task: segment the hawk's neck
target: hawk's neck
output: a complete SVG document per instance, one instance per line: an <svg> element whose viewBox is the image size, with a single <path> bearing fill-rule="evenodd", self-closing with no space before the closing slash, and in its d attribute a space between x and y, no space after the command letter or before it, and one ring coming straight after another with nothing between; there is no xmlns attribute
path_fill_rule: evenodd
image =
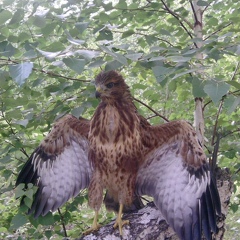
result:
<svg viewBox="0 0 240 240"><path fill-rule="evenodd" d="M90 135L98 138L98 140L104 144L109 143L113 143L122 142L129 138L133 136L139 137L139 127L140 121L137 113L136 108L132 100L131 96L128 98L117 99L114 101L102 101L99 105L92 119L91 124Z"/></svg>

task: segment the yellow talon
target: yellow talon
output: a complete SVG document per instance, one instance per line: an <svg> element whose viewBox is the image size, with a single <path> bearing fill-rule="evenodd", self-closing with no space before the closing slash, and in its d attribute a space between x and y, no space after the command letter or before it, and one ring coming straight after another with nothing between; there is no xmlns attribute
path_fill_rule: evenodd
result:
<svg viewBox="0 0 240 240"><path fill-rule="evenodd" d="M114 225L113 227L115 228L119 227L119 232L121 237L123 235L122 228L125 224L129 224L129 220L122 220L122 214L123 208L123 204L120 204L119 212Z"/></svg>
<svg viewBox="0 0 240 240"><path fill-rule="evenodd" d="M93 222L92 227L91 227L82 233L85 235L87 235L93 232L98 230L101 226L101 225L97 223L98 215L98 211L95 211L95 214Z"/></svg>

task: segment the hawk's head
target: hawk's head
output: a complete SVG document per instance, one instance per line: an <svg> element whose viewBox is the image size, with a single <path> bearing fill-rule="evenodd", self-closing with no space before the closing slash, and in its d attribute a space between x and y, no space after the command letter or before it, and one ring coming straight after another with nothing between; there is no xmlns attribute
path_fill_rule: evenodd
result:
<svg viewBox="0 0 240 240"><path fill-rule="evenodd" d="M95 80L96 92L96 96L97 98L101 98L103 100L118 99L123 97L127 94L128 96L130 93L126 84L123 78L120 74L115 71L110 71L106 72L102 72L96 76Z"/></svg>

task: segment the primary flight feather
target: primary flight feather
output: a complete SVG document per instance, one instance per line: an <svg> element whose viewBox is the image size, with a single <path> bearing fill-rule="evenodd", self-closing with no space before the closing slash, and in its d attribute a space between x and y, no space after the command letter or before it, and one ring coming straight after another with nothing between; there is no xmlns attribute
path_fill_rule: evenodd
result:
<svg viewBox="0 0 240 240"><path fill-rule="evenodd" d="M160 125L153 126L143 117L139 114L134 104L129 88L120 74L115 71L101 72L95 79L96 95L101 100L91 120L80 118L78 119L71 115L67 115L55 123L51 131L29 158L19 175L17 181L17 185L21 183L32 183L39 186L30 211L36 217L46 214L50 211L54 211L71 198L76 196L82 189L88 188L89 205L95 212L94 223L87 233L100 228L97 222L98 212L103 201L103 190L108 190L104 200L108 209L118 210L118 215L114 226L119 228L120 235L122 235L122 226L129 222L121 220L122 212L127 210L141 207L140 195L148 195L153 197L155 204L162 213L168 223L182 240L196 240L201 239L203 229L206 239L212 239L212 233L217 232L216 219L216 212L221 215L220 199L203 150L199 143L193 128L185 121L175 121Z"/></svg>

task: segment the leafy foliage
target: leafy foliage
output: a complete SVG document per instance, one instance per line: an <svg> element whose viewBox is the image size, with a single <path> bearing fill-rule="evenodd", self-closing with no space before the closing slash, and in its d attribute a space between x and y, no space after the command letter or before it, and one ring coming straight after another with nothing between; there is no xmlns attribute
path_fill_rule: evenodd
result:
<svg viewBox="0 0 240 240"><path fill-rule="evenodd" d="M240 47L239 42L240 17L239 13L240 1L229 0L227 4L223 1L193 1L203 9L203 39L196 38L194 31L193 11L190 2L166 0L158 1L98 1L66 1L4 0L0 5L0 93L1 111L0 122L1 126L0 167L1 190L0 209L2 217L0 221L0 231L3 237L19 228L19 236L33 238L50 237L55 234L63 237L64 233L59 226L63 219L56 213L37 220L25 216L26 206L30 205L35 189L31 188L25 194L25 206L19 208L14 196L22 197L22 188L15 189L15 181L17 173L33 150L47 133L55 119L67 113L90 118L98 103L94 96L94 87L91 81L100 70L119 69L126 77L135 97L141 101L136 102L139 111L153 123L164 122L153 109L170 120L182 118L193 122L194 98L204 98L204 103L206 150L210 158L219 135L220 145L218 156L218 164L222 167L229 167L232 173L237 193L240 183L239 171L240 167L239 156L240 147L239 138L239 105L240 101L239 62ZM86 207L86 197L81 195L72 203L68 203L63 209L63 216L65 223L77 224L84 223L83 228L87 228L89 211ZM80 229L67 231L70 236L78 236ZM240 196L236 194L232 207L235 211ZM102 222L113 215L103 212ZM201 40L202 46L196 47Z"/></svg>

